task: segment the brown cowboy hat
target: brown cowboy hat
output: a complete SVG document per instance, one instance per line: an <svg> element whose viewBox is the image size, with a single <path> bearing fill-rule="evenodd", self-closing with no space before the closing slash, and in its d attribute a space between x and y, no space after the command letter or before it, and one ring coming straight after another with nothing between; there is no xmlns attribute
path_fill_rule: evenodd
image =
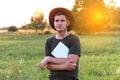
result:
<svg viewBox="0 0 120 80"><path fill-rule="evenodd" d="M70 20L70 24L67 29L68 29L69 32L72 28L74 23L74 18L72 13L70 13L72 12L68 10L68 9L60 7L56 8L55 8L50 11L49 16L49 23L51 27L55 30L56 30L54 26L54 16L55 16L57 12L61 12L66 15L69 19Z"/></svg>

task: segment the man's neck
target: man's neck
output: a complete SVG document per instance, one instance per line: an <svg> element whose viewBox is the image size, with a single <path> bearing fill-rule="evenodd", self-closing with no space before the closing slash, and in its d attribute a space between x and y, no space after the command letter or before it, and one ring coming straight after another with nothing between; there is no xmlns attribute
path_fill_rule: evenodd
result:
<svg viewBox="0 0 120 80"><path fill-rule="evenodd" d="M59 32L56 34L56 38L59 39L63 39L70 34L68 33L70 32L65 31L67 32Z"/></svg>

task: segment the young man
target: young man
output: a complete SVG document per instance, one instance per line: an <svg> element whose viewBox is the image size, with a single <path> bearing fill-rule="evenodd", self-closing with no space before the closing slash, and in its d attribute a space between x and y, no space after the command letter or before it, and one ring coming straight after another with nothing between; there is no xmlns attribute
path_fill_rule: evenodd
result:
<svg viewBox="0 0 120 80"><path fill-rule="evenodd" d="M51 27L55 30L56 30L57 34L54 36L48 39L47 39L45 47L45 58L41 61L39 65L42 70L46 65L46 68L50 70L49 80L78 80L78 63L80 55L81 50L80 49L80 42L78 37L74 35L69 33L69 32L72 28L74 23L74 19L72 14L69 10L64 8L59 7L57 8L52 9L49 15L49 22Z"/></svg>

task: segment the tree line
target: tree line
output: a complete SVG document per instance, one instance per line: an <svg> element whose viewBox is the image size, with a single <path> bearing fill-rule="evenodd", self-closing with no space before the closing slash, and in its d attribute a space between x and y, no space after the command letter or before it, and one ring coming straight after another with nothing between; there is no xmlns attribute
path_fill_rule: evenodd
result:
<svg viewBox="0 0 120 80"><path fill-rule="evenodd" d="M86 34L86 33L88 34L94 32L110 31L120 31L120 9L119 7L117 8L114 3L114 0L110 0L110 5L108 6L105 5L104 0L73 0L75 1L75 5L73 6L72 13L74 14L75 20L74 30L79 34Z"/></svg>

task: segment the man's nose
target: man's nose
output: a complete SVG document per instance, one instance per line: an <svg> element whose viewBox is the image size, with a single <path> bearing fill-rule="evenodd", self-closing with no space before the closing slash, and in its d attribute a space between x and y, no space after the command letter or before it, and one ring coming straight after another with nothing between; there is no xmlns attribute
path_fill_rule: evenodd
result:
<svg viewBox="0 0 120 80"><path fill-rule="evenodd" d="M61 24L63 22L59 20L58 23L59 24Z"/></svg>

